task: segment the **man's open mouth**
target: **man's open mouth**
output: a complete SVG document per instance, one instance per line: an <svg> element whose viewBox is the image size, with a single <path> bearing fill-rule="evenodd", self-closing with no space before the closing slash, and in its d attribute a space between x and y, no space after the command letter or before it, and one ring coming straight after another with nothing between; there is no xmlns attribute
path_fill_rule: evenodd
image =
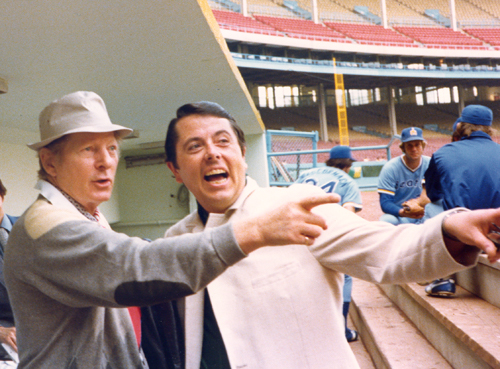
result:
<svg viewBox="0 0 500 369"><path fill-rule="evenodd" d="M228 176L227 172L221 169L211 171L203 177L205 180L211 183L217 184L218 183L222 183L227 180Z"/></svg>

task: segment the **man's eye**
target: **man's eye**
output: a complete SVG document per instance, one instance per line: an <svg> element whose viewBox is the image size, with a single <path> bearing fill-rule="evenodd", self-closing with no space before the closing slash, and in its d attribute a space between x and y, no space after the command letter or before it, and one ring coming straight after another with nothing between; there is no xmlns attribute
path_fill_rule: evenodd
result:
<svg viewBox="0 0 500 369"><path fill-rule="evenodd" d="M194 150L200 147L200 145L198 144L192 144L188 146L188 150Z"/></svg>

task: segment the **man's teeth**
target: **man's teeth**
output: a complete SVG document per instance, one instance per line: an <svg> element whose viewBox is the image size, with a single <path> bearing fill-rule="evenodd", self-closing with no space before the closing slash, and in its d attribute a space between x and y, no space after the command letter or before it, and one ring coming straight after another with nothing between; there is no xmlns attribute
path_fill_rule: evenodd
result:
<svg viewBox="0 0 500 369"><path fill-rule="evenodd" d="M227 180L228 176L226 171L219 169L217 170L213 170L208 173L205 175L205 179L211 183L215 184L219 184L222 183Z"/></svg>
<svg viewBox="0 0 500 369"><path fill-rule="evenodd" d="M206 175L206 176L210 176L218 174L225 174L226 172L224 170L220 169L218 170L213 170Z"/></svg>

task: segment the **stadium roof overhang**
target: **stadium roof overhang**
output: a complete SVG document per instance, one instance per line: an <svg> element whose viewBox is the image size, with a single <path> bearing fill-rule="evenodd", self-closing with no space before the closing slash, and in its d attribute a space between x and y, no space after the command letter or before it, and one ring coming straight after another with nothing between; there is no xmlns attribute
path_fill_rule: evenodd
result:
<svg viewBox="0 0 500 369"><path fill-rule="evenodd" d="M175 110L184 103L202 100L217 101L232 112L247 133L263 133L263 128L255 108L227 48L206 0L160 1L128 0L87 1L77 0L46 0L42 1L17 0L0 2L0 18L2 26L0 37L0 91L5 88L8 92L0 95L0 123L2 130L0 141L21 145L38 140L38 113L53 99L77 90L93 90L105 99L112 121L139 130L139 138L124 141L124 149L134 149L150 143L164 140L167 124L175 115Z"/></svg>
<svg viewBox="0 0 500 369"><path fill-rule="evenodd" d="M500 70L496 67L485 71L486 64L475 67L465 65L461 68L453 69L451 65L446 69L437 66L433 69L413 69L394 63L389 65L369 66L377 63L346 62L336 70L343 75L345 87L351 89L368 89L389 86L402 88L416 86L428 87L433 86L500 86ZM478 65L483 61L495 61L495 64L500 64L500 50L477 50L454 48L397 47L378 45L361 45L353 43L341 43L322 41L315 41L240 32L223 29L222 33L228 43L239 44L258 45L275 49L296 49L329 52L339 55L349 55L354 56L365 55L388 57L400 57L416 61L426 59L433 60L445 59L463 62L469 59ZM328 88L334 88L332 60L310 60L258 55L232 54L246 82L256 83L262 85L268 84L285 85L299 85L312 86L322 83Z"/></svg>
<svg viewBox="0 0 500 369"><path fill-rule="evenodd" d="M500 72L491 73L487 76L480 72L472 72L465 76L457 74L455 76L443 75L443 73L427 73L423 70L412 73L389 74L364 73L360 74L350 73L343 73L344 84L346 89L364 89L383 88L389 86L404 88L416 86L429 87L433 86L442 87L450 87L460 85L464 87L481 86L500 86ZM317 85L321 83L328 89L335 88L333 76L333 68L328 72L319 69L308 71L290 69L286 70L274 69L268 69L245 67L240 66L239 69L246 82L251 82L260 85L270 85L272 84L286 86L294 85L313 86Z"/></svg>

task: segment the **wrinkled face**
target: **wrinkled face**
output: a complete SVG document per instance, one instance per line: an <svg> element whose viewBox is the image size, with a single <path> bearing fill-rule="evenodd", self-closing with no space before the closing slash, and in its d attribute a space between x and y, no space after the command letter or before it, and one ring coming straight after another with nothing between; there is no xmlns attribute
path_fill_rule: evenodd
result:
<svg viewBox="0 0 500 369"><path fill-rule="evenodd" d="M247 165L236 135L232 129L229 121L224 118L209 116L192 115L180 119L175 126L179 138L176 145L177 168L170 162L166 163L179 183L184 183L193 194L204 209L211 213L223 213L234 203L241 193L245 185L245 174Z"/></svg>
<svg viewBox="0 0 500 369"><path fill-rule="evenodd" d="M108 200L111 196L119 158L118 143L113 132L108 133L77 133L69 134L60 153L54 154L45 148L40 151L40 156L43 162L47 160L44 168L50 176L53 183L82 205L89 213L93 214L100 203ZM47 155L45 160L42 158Z"/></svg>
<svg viewBox="0 0 500 369"><path fill-rule="evenodd" d="M412 141L404 142L403 151L408 159L415 160L419 160L423 154L424 147L421 140L416 140Z"/></svg>

